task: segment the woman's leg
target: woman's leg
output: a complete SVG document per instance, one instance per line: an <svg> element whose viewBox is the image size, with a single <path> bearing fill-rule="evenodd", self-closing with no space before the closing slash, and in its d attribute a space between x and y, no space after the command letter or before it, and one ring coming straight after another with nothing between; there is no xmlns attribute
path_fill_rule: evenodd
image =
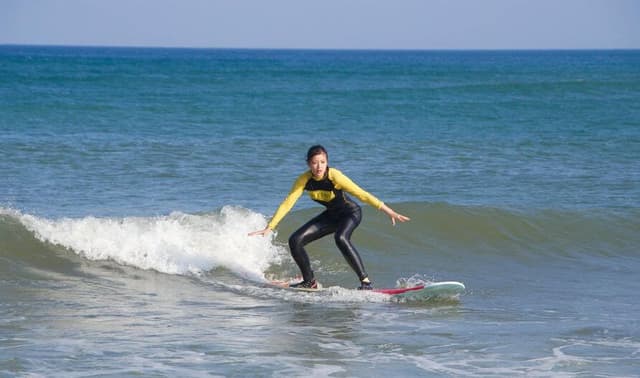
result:
<svg viewBox="0 0 640 378"><path fill-rule="evenodd" d="M331 220L327 213L323 212L309 221L292 234L289 239L289 244L291 255L301 271L304 282L309 282L314 279L314 275L310 265L309 258L304 246L309 243L335 231L336 227L335 222Z"/></svg>
<svg viewBox="0 0 640 378"><path fill-rule="evenodd" d="M339 222L335 232L335 241L342 254L352 268L356 273L361 281L368 277L359 254L351 241L351 236L356 227L360 224L362 216L359 208L350 214L343 217Z"/></svg>

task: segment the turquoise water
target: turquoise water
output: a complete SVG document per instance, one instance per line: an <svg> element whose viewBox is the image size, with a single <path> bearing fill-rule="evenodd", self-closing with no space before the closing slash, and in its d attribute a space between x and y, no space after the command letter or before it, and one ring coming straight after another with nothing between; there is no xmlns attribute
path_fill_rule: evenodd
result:
<svg viewBox="0 0 640 378"><path fill-rule="evenodd" d="M640 266L640 51L357 51L140 49L0 46L0 376L174 375L454 376L632 376L638 373L640 286L635 276ZM263 279L291 277L297 273L284 244L289 233L319 210L310 199L302 198L274 238L246 238L246 232L262 228L304 166L305 149L318 142L328 148L331 164L413 220L393 228L384 216L369 208L354 238L376 286L395 286L400 281L459 280L469 290L458 299L404 303L336 288L327 295L299 295L260 287ZM315 269L325 286L354 287L356 279L331 242L323 240L310 248Z"/></svg>

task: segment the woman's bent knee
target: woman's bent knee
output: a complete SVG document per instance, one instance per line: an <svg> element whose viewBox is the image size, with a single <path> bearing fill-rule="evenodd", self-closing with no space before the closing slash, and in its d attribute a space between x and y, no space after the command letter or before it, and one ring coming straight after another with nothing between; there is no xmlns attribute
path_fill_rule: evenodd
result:
<svg viewBox="0 0 640 378"><path fill-rule="evenodd" d="M340 250L351 247L351 242L349 238L345 235L336 233L335 236L335 242L337 246L338 246Z"/></svg>
<svg viewBox="0 0 640 378"><path fill-rule="evenodd" d="M302 236L297 233L293 233L289 238L288 243L290 247L292 250L296 248L297 247L302 245Z"/></svg>

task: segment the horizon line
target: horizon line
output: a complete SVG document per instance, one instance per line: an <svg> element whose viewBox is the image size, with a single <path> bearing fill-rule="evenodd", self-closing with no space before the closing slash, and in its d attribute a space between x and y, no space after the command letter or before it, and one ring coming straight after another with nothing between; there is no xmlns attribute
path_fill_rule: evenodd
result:
<svg viewBox="0 0 640 378"><path fill-rule="evenodd" d="M152 49L214 50L236 50L307 51L364 51L415 52L444 51L459 52L468 51L472 52L508 51L633 51L640 50L640 47L598 47L580 48L576 47L524 48L501 47L499 48L347 48L343 47L339 48L321 47L216 47L194 46L172 46L146 45L88 44L50 44L30 43L26 44L20 43L6 43L0 42L0 47L8 47L6 46L21 47L89 48L140 49Z"/></svg>

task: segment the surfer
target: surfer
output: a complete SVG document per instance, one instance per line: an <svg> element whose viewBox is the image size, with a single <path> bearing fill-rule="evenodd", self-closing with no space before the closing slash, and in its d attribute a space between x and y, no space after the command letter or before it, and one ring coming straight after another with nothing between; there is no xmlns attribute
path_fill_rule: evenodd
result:
<svg viewBox="0 0 640 378"><path fill-rule="evenodd" d="M330 234L334 233L336 244L346 260L359 277L361 284L360 288L365 290L372 289L372 284L366 272L360 256L350 240L353 232L360 223L362 216L360 206L344 193L346 192L382 211L390 217L393 224L411 219L396 212L377 198L361 188L340 171L328 165L328 153L322 145L314 145L307 152L307 163L309 170L300 175L294 183L290 192L280 205L265 229L249 233L249 236L260 235L266 235L273 231L298 200L306 189L313 200L325 206L326 210L309 221L302 226L289 237L289 245L291 254L302 273L303 280L290 286L301 288L317 288L317 283L310 265L309 257L303 246L309 243Z"/></svg>

